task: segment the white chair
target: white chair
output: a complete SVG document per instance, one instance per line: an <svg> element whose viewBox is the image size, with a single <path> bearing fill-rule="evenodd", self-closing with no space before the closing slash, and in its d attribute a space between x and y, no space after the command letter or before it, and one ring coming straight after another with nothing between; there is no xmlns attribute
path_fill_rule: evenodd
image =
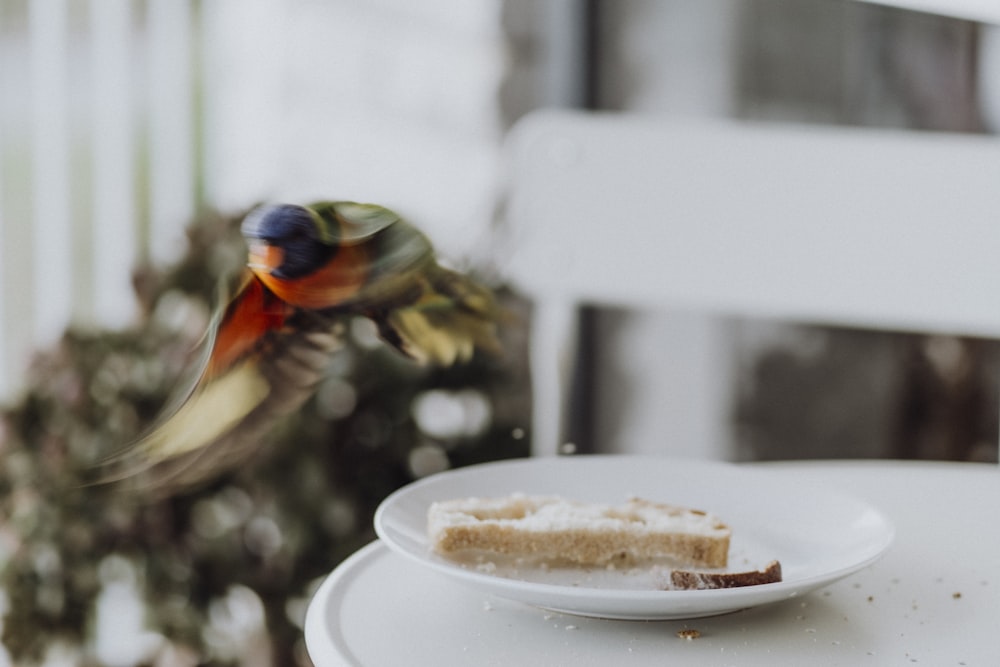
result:
<svg viewBox="0 0 1000 667"><path fill-rule="evenodd" d="M724 314L783 318L826 324L1000 338L1000 141L986 136L679 119L547 110L528 117L512 132L509 147L509 257L504 267L508 280L535 300L531 357L534 399L533 450L536 455L555 455L564 439L564 419L578 308L584 304L674 308Z"/></svg>

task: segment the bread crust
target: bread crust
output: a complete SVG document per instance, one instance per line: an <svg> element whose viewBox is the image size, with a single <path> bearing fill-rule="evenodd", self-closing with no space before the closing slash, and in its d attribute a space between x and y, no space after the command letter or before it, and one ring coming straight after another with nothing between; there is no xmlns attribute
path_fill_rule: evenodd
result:
<svg viewBox="0 0 1000 667"><path fill-rule="evenodd" d="M553 496L534 496L514 495L502 498L465 498L434 503L428 513L428 531L433 550L444 555L479 553L498 554L556 564L603 566L663 560L690 566L716 568L727 565L731 529L718 518L703 511L637 499L615 506L580 503Z"/></svg>
<svg viewBox="0 0 1000 667"><path fill-rule="evenodd" d="M781 582L782 578L780 561L773 560L760 570L752 571L721 573L675 570L671 572L671 589L680 590L691 590L733 588Z"/></svg>

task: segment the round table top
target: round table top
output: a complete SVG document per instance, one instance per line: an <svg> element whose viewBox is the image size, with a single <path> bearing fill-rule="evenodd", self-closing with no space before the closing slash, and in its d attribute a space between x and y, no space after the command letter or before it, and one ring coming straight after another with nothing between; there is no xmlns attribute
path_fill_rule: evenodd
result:
<svg viewBox="0 0 1000 667"><path fill-rule="evenodd" d="M776 664L857 665L1000 665L1000 645L993 636L1000 627L999 533L994 514L1000 506L1000 468L996 465L889 461L824 461L754 464L816 484L836 486L878 507L895 524L896 539L884 558L860 572L806 595L720 616L678 621L629 621L588 618L549 611L477 591L389 550L381 541L373 542L342 563L326 580L313 599L306 620L306 644L315 665L607 665L772 665ZM684 630L697 630L696 639L684 639Z"/></svg>

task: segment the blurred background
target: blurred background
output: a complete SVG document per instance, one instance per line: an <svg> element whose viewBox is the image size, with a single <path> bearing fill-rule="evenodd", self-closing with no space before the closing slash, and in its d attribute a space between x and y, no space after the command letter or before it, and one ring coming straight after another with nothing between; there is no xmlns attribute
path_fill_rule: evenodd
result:
<svg viewBox="0 0 1000 667"><path fill-rule="evenodd" d="M762 122L886 127L994 135L1000 127L1000 33L971 10L961 19L846 0L255 0L0 0L0 395L7 406L0 431L3 468L0 546L6 594L3 641L16 664L309 664L299 636L304 605L318 578L371 537L370 514L381 498L405 482L449 467L531 452L526 331L531 304L504 286L503 147L508 130L527 112L550 107L749 119ZM80 490L81 471L143 427L155 414L207 320L216 279L237 269L245 252L235 228L241 213L262 200L305 201L323 198L373 201L393 208L427 231L444 257L495 285L518 318L505 333L504 362L481 361L450 373L417 371L383 351L362 322L351 326L316 401L277 433L271 463L167 503L137 505L105 491ZM827 456L997 460L998 349L994 341L853 330L682 313L589 308L581 319L580 375L614 390L578 397L571 437L579 452L638 452L744 460ZM106 630L123 609L138 609L130 632Z"/></svg>

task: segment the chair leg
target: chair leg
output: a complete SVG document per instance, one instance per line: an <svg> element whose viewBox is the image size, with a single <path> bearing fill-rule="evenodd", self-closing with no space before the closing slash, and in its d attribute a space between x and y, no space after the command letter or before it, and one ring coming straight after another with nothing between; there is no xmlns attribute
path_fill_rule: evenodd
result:
<svg viewBox="0 0 1000 667"><path fill-rule="evenodd" d="M574 357L577 307L570 301L543 298L536 301L531 326L530 356L533 398L532 435L531 451L533 456L553 456L559 454L566 429L566 419L570 363Z"/></svg>

